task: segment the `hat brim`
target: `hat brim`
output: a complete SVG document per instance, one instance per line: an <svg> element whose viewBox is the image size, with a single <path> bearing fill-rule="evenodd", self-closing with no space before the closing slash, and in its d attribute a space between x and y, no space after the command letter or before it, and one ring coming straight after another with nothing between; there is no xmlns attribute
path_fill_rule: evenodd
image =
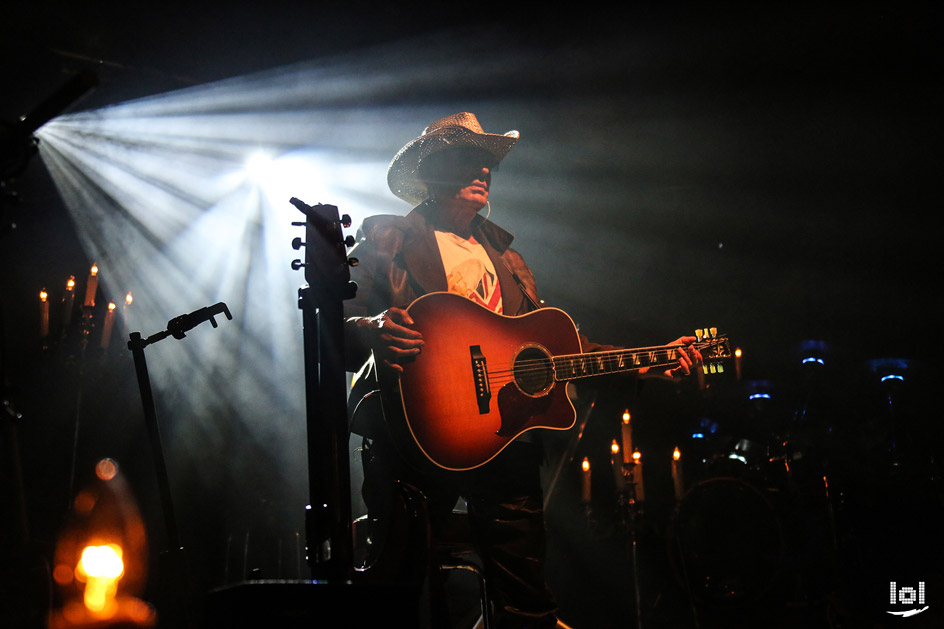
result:
<svg viewBox="0 0 944 629"><path fill-rule="evenodd" d="M419 166L422 160L435 153L454 148L478 148L486 151L494 157L496 165L506 156L519 137L518 131L510 131L505 134L480 134L463 127L449 127L417 138L407 144L395 155L388 168L388 186L396 196L414 205L421 203L428 198L427 184L418 177Z"/></svg>

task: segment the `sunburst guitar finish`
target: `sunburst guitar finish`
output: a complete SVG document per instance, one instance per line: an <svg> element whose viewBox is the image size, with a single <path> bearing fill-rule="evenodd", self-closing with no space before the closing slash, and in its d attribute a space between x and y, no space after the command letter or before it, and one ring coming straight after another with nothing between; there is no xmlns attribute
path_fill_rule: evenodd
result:
<svg viewBox="0 0 944 629"><path fill-rule="evenodd" d="M573 426L577 415L566 393L566 382L579 378L677 363L679 347L674 345L581 354L580 338L573 320L560 309L545 308L517 317L498 315L461 296L447 293L432 293L415 300L407 309L425 343L417 359L405 364L399 380L386 387L384 402L388 423L397 442L410 458L418 457L446 470L469 470L485 464L522 433L537 428L565 430ZM703 352L719 358L727 349L726 339L713 339L695 344Z"/></svg>

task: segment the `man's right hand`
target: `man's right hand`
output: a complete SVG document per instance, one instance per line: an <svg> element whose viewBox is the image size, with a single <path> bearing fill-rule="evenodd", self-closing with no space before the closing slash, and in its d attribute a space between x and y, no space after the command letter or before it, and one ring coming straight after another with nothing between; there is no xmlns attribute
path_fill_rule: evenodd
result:
<svg viewBox="0 0 944 629"><path fill-rule="evenodd" d="M403 373L402 363L411 361L419 354L424 343L421 333L410 328L414 322L405 309L393 307L376 316L359 319L356 324L360 335L367 346L372 350L379 365L385 366L396 374Z"/></svg>

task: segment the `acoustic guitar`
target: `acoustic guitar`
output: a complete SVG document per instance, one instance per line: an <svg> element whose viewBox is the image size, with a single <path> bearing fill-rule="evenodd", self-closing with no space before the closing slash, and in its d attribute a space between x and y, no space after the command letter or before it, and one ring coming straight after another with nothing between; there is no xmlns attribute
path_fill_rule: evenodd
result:
<svg viewBox="0 0 944 629"><path fill-rule="evenodd" d="M445 470L470 470L488 462L523 432L538 428L566 431L576 423L576 411L565 391L567 381L651 367L667 367L679 363L680 346L672 345L583 353L575 323L564 311L547 307L516 317L498 315L457 294L431 293L416 299L407 309L425 343L417 359L405 364L398 380L387 385L384 395L384 409L394 437L409 458L424 459ZM712 329L698 330L695 346L706 360L705 371L722 370L712 362L730 356L729 340Z"/></svg>

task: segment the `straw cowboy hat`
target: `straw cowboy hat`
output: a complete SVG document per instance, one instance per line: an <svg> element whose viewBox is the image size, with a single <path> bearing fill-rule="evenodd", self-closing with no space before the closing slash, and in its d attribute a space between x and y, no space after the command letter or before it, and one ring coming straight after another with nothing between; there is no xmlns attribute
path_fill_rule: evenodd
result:
<svg viewBox="0 0 944 629"><path fill-rule="evenodd" d="M466 147L483 149L494 156L496 164L502 160L516 142L519 136L518 131L509 131L504 134L484 133L474 113L461 112L436 121L427 127L422 135L408 143L396 154L388 168L388 184L392 192L400 198L414 205L421 203L429 196L426 183L419 179L418 172L422 160L432 154L448 149Z"/></svg>

